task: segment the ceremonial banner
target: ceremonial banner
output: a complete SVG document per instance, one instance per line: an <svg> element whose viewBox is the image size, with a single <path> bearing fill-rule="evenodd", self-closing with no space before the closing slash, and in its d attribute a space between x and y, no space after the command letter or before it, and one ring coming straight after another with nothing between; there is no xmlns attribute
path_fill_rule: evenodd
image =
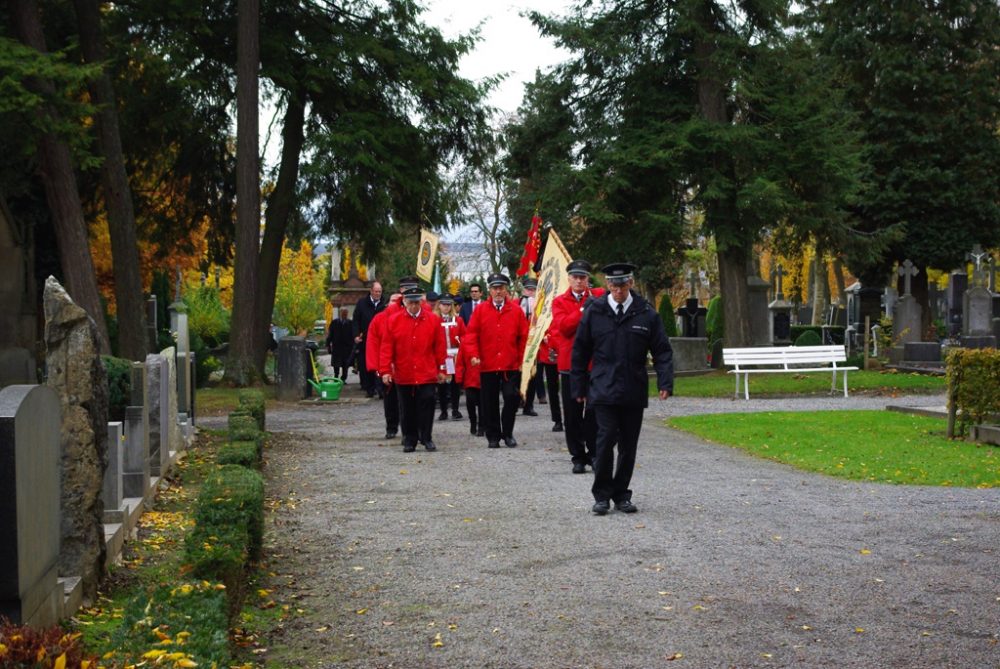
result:
<svg viewBox="0 0 1000 669"><path fill-rule="evenodd" d="M569 285L566 267L572 259L561 242L554 230L550 230L548 236L541 267L538 273L534 312L531 317L527 342L521 368L521 395L525 396L531 377L535 374L538 351L542 341L551 324L552 318L551 303L556 296L568 290Z"/></svg>
<svg viewBox="0 0 1000 669"><path fill-rule="evenodd" d="M416 275L418 278L428 282L432 281L436 255L439 241L438 236L428 230L421 229L421 233L417 260Z"/></svg>
<svg viewBox="0 0 1000 669"><path fill-rule="evenodd" d="M538 255L541 245L541 237L540 228L542 221L540 217L536 213L532 218L530 228L519 268L516 272L517 276L523 276L529 272L538 260Z"/></svg>

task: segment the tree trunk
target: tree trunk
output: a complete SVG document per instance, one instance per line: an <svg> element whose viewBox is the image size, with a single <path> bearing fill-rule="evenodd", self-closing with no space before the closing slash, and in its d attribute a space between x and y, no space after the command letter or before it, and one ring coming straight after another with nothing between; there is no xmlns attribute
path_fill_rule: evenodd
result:
<svg viewBox="0 0 1000 669"><path fill-rule="evenodd" d="M719 278L724 314L724 344L728 347L748 347L752 341L748 311L747 264L751 248L750 244L742 238L735 206L731 200L735 196L730 192L728 201L717 202L705 208L706 226L715 233L718 252ZM713 3L705 2L696 16L702 30L693 48L698 71L697 87L699 111L704 119L712 123L728 125L730 121L726 105L727 84L715 56L719 45L714 41L719 32L713 12ZM717 151L712 158L715 174L728 174L732 172L731 157Z"/></svg>
<svg viewBox="0 0 1000 669"><path fill-rule="evenodd" d="M838 293L838 305L846 309L847 304L846 287L846 282L844 274L843 262L840 256L836 256L833 261L833 271Z"/></svg>
<svg viewBox="0 0 1000 669"><path fill-rule="evenodd" d="M146 322L143 290L140 271L138 245L132 197L123 157L114 90L109 74L105 70L90 86L91 95L99 110L94 118L100 149L104 159L101 171L101 178L107 212L113 262L118 328L118 356L132 360L144 361L147 351ZM102 64L107 58L100 21L100 13L97 0L74 0L82 50L85 60L92 64Z"/></svg>
<svg viewBox="0 0 1000 669"><path fill-rule="evenodd" d="M263 378L267 349L268 334L274 303L282 250L289 220L296 203L296 189L301 153L304 141L304 124L305 100L298 96L289 96L282 133L283 137L282 155L277 182L269 200L265 216L265 229L260 251L258 271L258 288L256 298L256 321L254 329L254 359L256 372Z"/></svg>
<svg viewBox="0 0 1000 669"><path fill-rule="evenodd" d="M825 314L827 306L829 293L827 265L825 261L823 252L817 248L815 253L813 265L812 304L812 320L811 325L821 325L825 323Z"/></svg>
<svg viewBox="0 0 1000 669"><path fill-rule="evenodd" d="M88 233L84 218L69 147L50 132L40 138L37 150L40 176L42 180L59 248L60 260L66 289L72 299L92 317L97 327L101 353L110 353L108 334L100 301L89 245ZM46 52L44 36L37 6L33 0L10 0L10 10L16 33L23 43L41 52ZM36 81L32 84L43 96L55 97L52 82Z"/></svg>
<svg viewBox="0 0 1000 669"><path fill-rule="evenodd" d="M235 243L233 309L229 349L226 361L225 378L236 386L247 386L256 381L253 353L255 318L255 296L257 288L260 218L259 138L258 104L259 98L259 0L238 0L237 67L237 213Z"/></svg>

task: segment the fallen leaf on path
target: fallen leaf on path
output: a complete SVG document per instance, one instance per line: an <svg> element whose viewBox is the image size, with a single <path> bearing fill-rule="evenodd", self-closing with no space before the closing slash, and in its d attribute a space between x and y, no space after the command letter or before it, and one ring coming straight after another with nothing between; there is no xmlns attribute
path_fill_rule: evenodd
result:
<svg viewBox="0 0 1000 669"><path fill-rule="evenodd" d="M871 550L864 548L860 550L859 553L863 555L869 555L871 554Z"/></svg>
<svg viewBox="0 0 1000 669"><path fill-rule="evenodd" d="M441 634L440 632L435 635L434 640L431 647L439 648L445 646L441 638Z"/></svg>
<svg viewBox="0 0 1000 669"><path fill-rule="evenodd" d="M329 626L322 626L324 627L317 628L313 631L321 633L329 630Z"/></svg>
<svg viewBox="0 0 1000 669"><path fill-rule="evenodd" d="M359 615L364 615L367 613L367 609L365 608L360 609L356 610L356 614Z"/></svg>
<svg viewBox="0 0 1000 669"><path fill-rule="evenodd" d="M682 653L678 652L666 657L667 662L668 661L673 661L682 659L684 657Z"/></svg>

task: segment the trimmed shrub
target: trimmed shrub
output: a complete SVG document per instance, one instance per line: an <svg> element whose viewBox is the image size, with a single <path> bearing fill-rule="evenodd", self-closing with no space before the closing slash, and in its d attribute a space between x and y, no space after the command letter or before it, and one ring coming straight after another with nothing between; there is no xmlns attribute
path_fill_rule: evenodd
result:
<svg viewBox="0 0 1000 669"><path fill-rule="evenodd" d="M705 324L707 340L710 344L716 340L720 339L724 339L724 317L722 300L721 296L715 296L709 302L707 309Z"/></svg>
<svg viewBox="0 0 1000 669"><path fill-rule="evenodd" d="M660 301L658 313L664 326L664 330L667 337L674 337L678 336L676 320L672 303L668 295L664 295Z"/></svg>
<svg viewBox="0 0 1000 669"><path fill-rule="evenodd" d="M978 425L1000 413L1000 353L995 349L953 349L946 358L948 390L950 401L954 401L957 409L957 422L960 434L965 434L967 425Z"/></svg>
<svg viewBox="0 0 1000 669"><path fill-rule="evenodd" d="M262 391L255 389L246 389L240 391L238 396L239 404L239 409L247 412L254 417L258 424L258 428L261 432L265 431L265 399Z"/></svg>
<svg viewBox="0 0 1000 669"><path fill-rule="evenodd" d="M220 447L217 454L217 462L220 466L229 464L242 466L254 469L259 469L261 465L261 453L259 440L251 441L238 441L225 444Z"/></svg>
<svg viewBox="0 0 1000 669"><path fill-rule="evenodd" d="M262 436L258 427L258 423L253 416L243 412L231 412L228 418L228 435L230 441L245 441L254 440Z"/></svg>
<svg viewBox="0 0 1000 669"><path fill-rule="evenodd" d="M806 330L799 335L794 341L794 346L817 346L822 345L822 341L821 336L812 330Z"/></svg>
<svg viewBox="0 0 1000 669"><path fill-rule="evenodd" d="M796 341L801 334L808 331L814 331L820 338L821 343L822 341L823 327L810 325L792 325L790 329L790 337L793 342ZM833 344L844 344L845 340L845 328L842 326L831 326L826 328Z"/></svg>
<svg viewBox="0 0 1000 669"><path fill-rule="evenodd" d="M103 355L101 357L107 374L109 394L109 419L123 421L125 417L125 410L130 401L131 383L131 360Z"/></svg>
<svg viewBox="0 0 1000 669"><path fill-rule="evenodd" d="M152 664L167 666L181 666L175 663L185 658L202 666L231 666L232 656L229 641L229 622L226 587L219 583L185 581L175 585L162 585L151 592L142 592L131 599L124 611L122 624L118 626L113 636L113 642L117 652L129 655L136 661L144 658ZM164 646L164 635L175 643ZM162 660L171 653L180 653Z"/></svg>
<svg viewBox="0 0 1000 669"><path fill-rule="evenodd" d="M209 580L221 581L226 587L230 614L234 615L240 609L246 586L245 573L248 563L258 559L262 550L264 489L263 479L259 473L245 467L231 464L220 466L206 477L196 502L194 514L196 525L186 538L185 552L194 576Z"/></svg>

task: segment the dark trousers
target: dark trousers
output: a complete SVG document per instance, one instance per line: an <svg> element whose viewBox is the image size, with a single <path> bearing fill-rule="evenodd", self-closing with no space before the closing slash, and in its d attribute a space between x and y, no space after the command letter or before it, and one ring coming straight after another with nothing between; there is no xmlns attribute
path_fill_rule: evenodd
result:
<svg viewBox="0 0 1000 669"><path fill-rule="evenodd" d="M466 407L472 428L478 429L478 420L480 412L481 397L480 396L480 388L465 388L466 403Z"/></svg>
<svg viewBox="0 0 1000 669"><path fill-rule="evenodd" d="M385 420L386 420L386 429L387 433L394 433L398 431L400 420L400 412L398 394L394 386L384 387L383 399Z"/></svg>
<svg viewBox="0 0 1000 669"><path fill-rule="evenodd" d="M333 371L334 375L344 381L347 379L348 369L350 365L348 354L341 353L335 350L331 355L330 365Z"/></svg>
<svg viewBox="0 0 1000 669"><path fill-rule="evenodd" d="M520 401L519 387L520 383L520 373L516 371L501 371L497 372L482 372L480 377L481 385L482 413L480 417L481 423L488 441L493 442L512 437L515 420ZM500 399L503 395L503 409L501 414Z"/></svg>
<svg viewBox="0 0 1000 669"><path fill-rule="evenodd" d="M595 420L594 411L572 396L569 377L569 373L562 373L559 380L563 407L564 432L567 446L574 464L591 464L596 454L597 426Z"/></svg>
<svg viewBox="0 0 1000 669"><path fill-rule="evenodd" d="M438 384L437 391L438 400L441 411L447 413L449 404L453 413L459 411L459 405L461 394L461 387L454 380L444 383Z"/></svg>
<svg viewBox="0 0 1000 669"><path fill-rule="evenodd" d="M418 441L423 444L429 443L432 439L432 431L434 415L435 384L421 384L417 385L396 385L399 402L400 420L404 446L415 446Z"/></svg>
<svg viewBox="0 0 1000 669"><path fill-rule="evenodd" d="M547 394L551 417L553 423L563 423L563 416L560 404L560 380L557 365L539 362L536 376L539 380L539 385L547 389ZM544 384L540 381L544 377Z"/></svg>
<svg viewBox="0 0 1000 669"><path fill-rule="evenodd" d="M637 443L641 429L644 407L640 406L605 405L593 405L592 409L596 417L597 429L597 451L594 470L595 475L592 492L596 501L612 500L617 503L631 499L632 492L629 488L635 465ZM616 464L614 451L616 443L618 451Z"/></svg>
<svg viewBox="0 0 1000 669"><path fill-rule="evenodd" d="M375 382L376 376L373 372L367 371L364 346L363 343L359 345L357 356L358 372L361 386L369 397L373 396L376 391Z"/></svg>

